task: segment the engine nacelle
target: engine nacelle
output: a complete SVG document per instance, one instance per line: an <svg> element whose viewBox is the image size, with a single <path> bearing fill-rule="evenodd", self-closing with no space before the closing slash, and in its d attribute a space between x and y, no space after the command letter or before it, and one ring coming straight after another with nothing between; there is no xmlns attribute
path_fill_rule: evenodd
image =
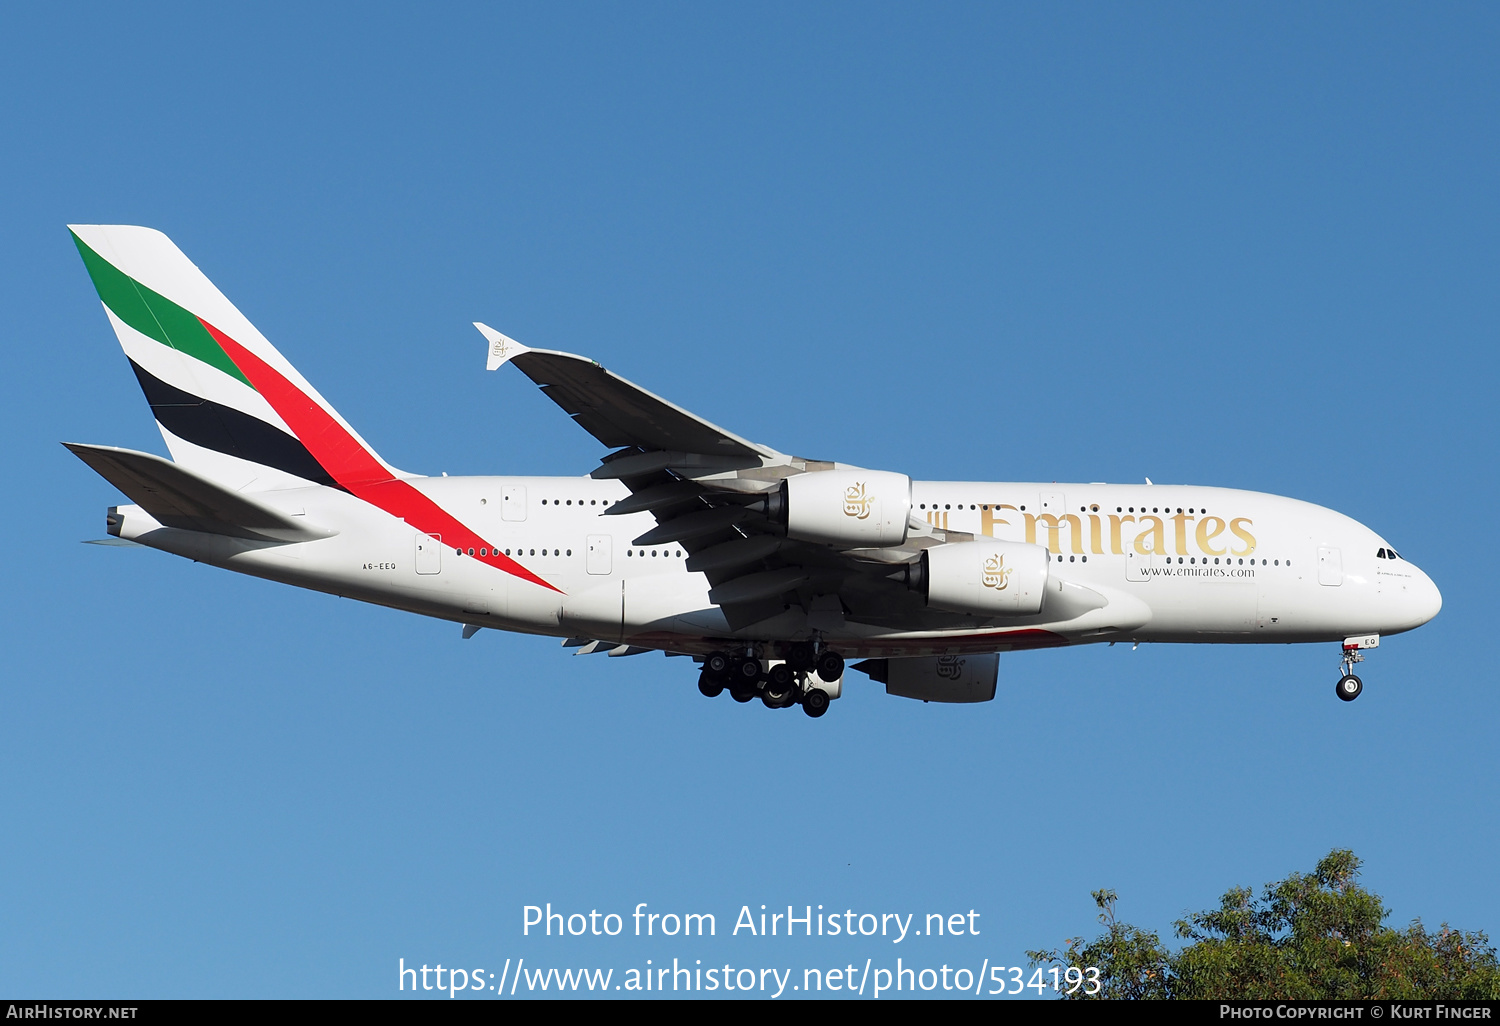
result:
<svg viewBox="0 0 1500 1026"><path fill-rule="evenodd" d="M830 545L840 548L883 547L900 545L906 541L911 502L911 480L906 475L875 471L816 471L787 478L773 506L773 517L786 524L789 539Z"/></svg>
<svg viewBox="0 0 1500 1026"><path fill-rule="evenodd" d="M932 702L955 703L971 703L989 701L995 697L998 672L998 656L994 653L974 655L950 655L937 657L876 659L858 663L853 667L866 673L874 680L885 684L887 693L894 696Z"/></svg>
<svg viewBox="0 0 1500 1026"><path fill-rule="evenodd" d="M1040 612L1049 575L1050 559L1046 547L1029 543L997 540L949 543L924 550L920 567L912 583L924 592L929 606L941 610L978 615L1028 615Z"/></svg>

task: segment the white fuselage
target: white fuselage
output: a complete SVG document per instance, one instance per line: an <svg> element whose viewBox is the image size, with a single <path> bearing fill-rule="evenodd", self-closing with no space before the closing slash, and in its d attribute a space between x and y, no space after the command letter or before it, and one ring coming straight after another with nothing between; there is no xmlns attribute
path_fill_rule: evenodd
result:
<svg viewBox="0 0 1500 1026"><path fill-rule="evenodd" d="M322 486L257 493L258 500L337 534L296 544L263 543L162 527L137 506L119 507L119 536L239 572L453 621L526 633L594 639L702 655L726 639L776 641L818 636L851 657L943 655L1097 641L1216 642L1313 642L1411 630L1435 616L1442 601L1424 572L1402 559L1376 556L1390 547L1379 535L1347 516L1300 500L1223 488L1151 485L913 482L913 514L942 530L1046 546L1052 581L1082 586L1050 594L1037 616L987 618L931 611L913 593L873 615L817 596L749 626L733 628L708 597L709 580L685 568L688 552L680 543L636 547L631 541L657 525L650 513L605 516L608 507L629 494L622 483L585 478L416 477L409 482L481 537L556 589L525 581L421 534L403 521L343 491Z"/></svg>

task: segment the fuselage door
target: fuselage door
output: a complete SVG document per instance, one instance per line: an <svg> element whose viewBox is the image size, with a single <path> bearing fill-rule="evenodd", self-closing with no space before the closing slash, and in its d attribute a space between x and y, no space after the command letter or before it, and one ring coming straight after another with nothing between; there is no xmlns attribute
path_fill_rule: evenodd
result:
<svg viewBox="0 0 1500 1026"><path fill-rule="evenodd" d="M1318 551L1318 576L1320 585L1331 586L1338 586L1342 584L1343 578L1340 548L1320 547Z"/></svg>
<svg viewBox="0 0 1500 1026"><path fill-rule="evenodd" d="M587 573L591 575L609 575L612 571L612 537L607 535L588 535L587 540L587 552L586 563Z"/></svg>
<svg viewBox="0 0 1500 1026"><path fill-rule="evenodd" d="M525 521L527 517L527 503L526 488L522 486L508 486L502 488L502 520L507 521Z"/></svg>
<svg viewBox="0 0 1500 1026"><path fill-rule="evenodd" d="M1040 494L1038 514L1049 514L1058 518L1066 512L1065 494L1058 492L1044 492Z"/></svg>
<svg viewBox="0 0 1500 1026"><path fill-rule="evenodd" d="M415 565L416 573L422 575L431 575L440 573L442 545L441 537L424 534L417 534L415 541Z"/></svg>

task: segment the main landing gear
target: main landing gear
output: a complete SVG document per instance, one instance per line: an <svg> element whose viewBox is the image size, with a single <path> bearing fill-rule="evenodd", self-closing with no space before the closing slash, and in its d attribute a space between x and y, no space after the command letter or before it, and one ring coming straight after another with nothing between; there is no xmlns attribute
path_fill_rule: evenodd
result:
<svg viewBox="0 0 1500 1026"><path fill-rule="evenodd" d="M790 645L785 660L768 665L756 656L716 652L703 659L698 688L705 697L714 698L728 690L735 702L746 703L758 697L766 707L776 709L800 705L808 716L818 718L827 711L831 697L823 685L838 682L844 673L844 660L840 654L829 649L818 650L810 643L803 642Z"/></svg>
<svg viewBox="0 0 1500 1026"><path fill-rule="evenodd" d="M1352 672L1355 665L1364 660L1363 650L1379 647L1379 635L1368 635L1347 638L1343 641L1341 664L1341 677L1336 686L1337 697L1346 702L1352 702L1362 694L1363 686L1361 679Z"/></svg>

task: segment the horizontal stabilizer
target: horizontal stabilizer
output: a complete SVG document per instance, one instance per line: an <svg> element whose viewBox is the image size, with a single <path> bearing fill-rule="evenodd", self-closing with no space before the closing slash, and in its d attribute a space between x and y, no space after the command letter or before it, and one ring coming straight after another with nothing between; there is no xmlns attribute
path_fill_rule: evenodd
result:
<svg viewBox="0 0 1500 1026"><path fill-rule="evenodd" d="M247 539L286 542L300 542L328 537L337 533L302 522L304 518L289 516L241 493L233 492L175 463L150 454L115 447L66 443L66 447L164 526Z"/></svg>

